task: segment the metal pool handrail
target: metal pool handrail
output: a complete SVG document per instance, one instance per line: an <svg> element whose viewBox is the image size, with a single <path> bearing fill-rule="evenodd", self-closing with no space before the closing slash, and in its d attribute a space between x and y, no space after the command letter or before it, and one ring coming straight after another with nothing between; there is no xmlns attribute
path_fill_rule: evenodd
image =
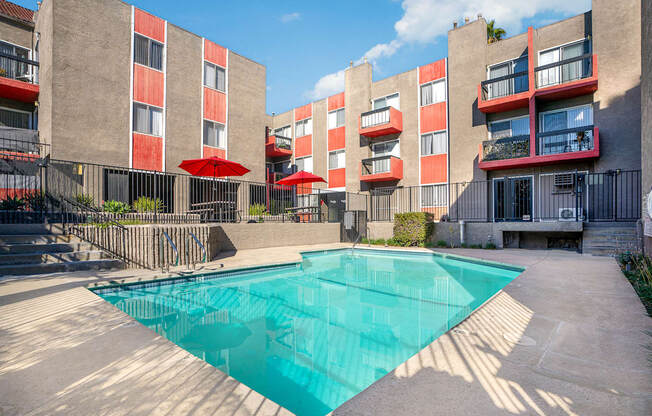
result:
<svg viewBox="0 0 652 416"><path fill-rule="evenodd" d="M200 262L204 263L207 262L207 252L205 247L195 235L194 233L190 232L189 233L189 239L190 241L190 237L195 241L202 251L203 255L202 261ZM189 248L189 243L187 249L188 250ZM193 268L194 266L194 261L193 263Z"/></svg>
<svg viewBox="0 0 652 416"><path fill-rule="evenodd" d="M176 246L172 240L167 233L168 232L162 231L161 234L161 241L163 241L163 238L167 239L167 240L171 246L176 256L175 264L173 265L177 266L179 263L179 253ZM165 265L163 261L163 244L159 244L159 257L161 264L161 268L163 272L165 269ZM169 270L169 264L167 264L167 270Z"/></svg>

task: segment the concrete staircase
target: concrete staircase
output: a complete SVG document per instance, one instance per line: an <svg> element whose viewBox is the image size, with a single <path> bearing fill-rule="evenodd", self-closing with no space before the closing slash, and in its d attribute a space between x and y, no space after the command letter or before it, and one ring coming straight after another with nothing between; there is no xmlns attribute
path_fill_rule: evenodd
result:
<svg viewBox="0 0 652 416"><path fill-rule="evenodd" d="M637 227L635 223L587 223L584 228L582 242L582 253L600 256L613 256L620 252L640 250L640 242L637 233Z"/></svg>
<svg viewBox="0 0 652 416"><path fill-rule="evenodd" d="M70 235L63 235L60 228L56 225L40 224L12 224L10 225L0 225L0 275L29 275L69 271L122 269L124 265L121 261L112 259L103 251Z"/></svg>

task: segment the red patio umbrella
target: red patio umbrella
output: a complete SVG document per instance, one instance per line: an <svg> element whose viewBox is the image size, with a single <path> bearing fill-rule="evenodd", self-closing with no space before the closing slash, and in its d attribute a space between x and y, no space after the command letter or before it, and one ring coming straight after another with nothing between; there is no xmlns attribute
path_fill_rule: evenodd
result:
<svg viewBox="0 0 652 416"><path fill-rule="evenodd" d="M282 179L276 182L277 184L290 186L295 185L318 182L322 182L327 183L324 179L318 176L308 172L302 170L296 173Z"/></svg>
<svg viewBox="0 0 652 416"><path fill-rule="evenodd" d="M250 171L250 170L238 163L214 156L204 158L185 160L178 166L191 174L197 176L227 177L228 176L241 176Z"/></svg>

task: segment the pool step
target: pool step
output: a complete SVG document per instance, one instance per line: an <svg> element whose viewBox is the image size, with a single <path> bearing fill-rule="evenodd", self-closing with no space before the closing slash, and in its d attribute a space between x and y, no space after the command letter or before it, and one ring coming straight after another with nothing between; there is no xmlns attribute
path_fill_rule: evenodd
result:
<svg viewBox="0 0 652 416"><path fill-rule="evenodd" d="M12 224L11 227L0 226L0 275L34 275L48 273L87 270L101 270L120 269L124 268L123 262L112 258L105 252L90 244L70 235L63 235L60 226L45 224Z"/></svg>

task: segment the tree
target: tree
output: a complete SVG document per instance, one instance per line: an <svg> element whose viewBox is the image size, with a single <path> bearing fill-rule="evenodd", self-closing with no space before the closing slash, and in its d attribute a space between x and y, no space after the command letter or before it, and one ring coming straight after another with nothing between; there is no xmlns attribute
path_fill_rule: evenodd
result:
<svg viewBox="0 0 652 416"><path fill-rule="evenodd" d="M506 35L506 31L502 28L494 28L495 22L493 19L487 23L487 42L489 43L493 43L502 39L503 36Z"/></svg>

